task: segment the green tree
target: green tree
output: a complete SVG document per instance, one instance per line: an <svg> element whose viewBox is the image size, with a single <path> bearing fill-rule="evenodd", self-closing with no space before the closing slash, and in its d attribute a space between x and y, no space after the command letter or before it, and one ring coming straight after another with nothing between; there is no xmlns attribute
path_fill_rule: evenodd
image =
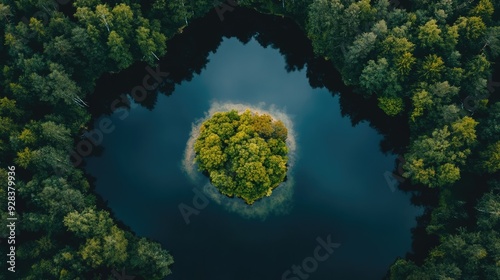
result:
<svg viewBox="0 0 500 280"><path fill-rule="evenodd" d="M32 202L37 204L48 213L55 216L60 216L61 220L67 213L77 210L82 210L85 205L85 199L81 192L71 187L65 179L53 177L42 181L43 190L39 194L39 196Z"/></svg>
<svg viewBox="0 0 500 280"><path fill-rule="evenodd" d="M485 23L491 22L493 13L494 13L494 7L491 1L489 0L479 0L479 1L475 7L470 11L470 15L480 17Z"/></svg>
<svg viewBox="0 0 500 280"><path fill-rule="evenodd" d="M340 47L345 40L345 34L341 34L341 30L345 28L340 20L343 16L344 6L340 0L314 0L309 7L309 12L307 27L307 31L309 38L311 38L313 47L316 54L333 59L335 49Z"/></svg>
<svg viewBox="0 0 500 280"><path fill-rule="evenodd" d="M370 60L364 68L360 77L360 84L365 91L370 94L376 93L378 96L387 97L398 97L402 90L402 86L398 81L398 76L395 70L391 68L388 61L384 58L379 58L376 63L374 60Z"/></svg>
<svg viewBox="0 0 500 280"><path fill-rule="evenodd" d="M9 5L6 5L2 3L0 3L0 19L3 21L7 21L8 17L9 17L13 15L12 13Z"/></svg>
<svg viewBox="0 0 500 280"><path fill-rule="evenodd" d="M453 227L451 232L442 233L439 245L433 249L420 267L411 261L399 259L392 265L390 273L390 279L497 279L500 275L500 269L498 269L498 258L500 251L500 235L498 231L500 212L498 211L500 203L500 196L494 191L484 194L476 208L478 215L477 223L466 228L462 227ZM432 223L440 223L441 232L447 222L457 219L457 213L464 212L461 204L451 205L447 203L454 203L449 191L445 191L445 195L448 199L440 201L440 218L438 219L434 215L428 230L432 227L432 231L438 228ZM454 207L447 210L446 205Z"/></svg>
<svg viewBox="0 0 500 280"><path fill-rule="evenodd" d="M419 73L424 80L432 82L440 80L441 78L442 73L445 69L444 62L441 57L438 56L434 54L433 54L426 56L422 63Z"/></svg>
<svg viewBox="0 0 500 280"><path fill-rule="evenodd" d="M35 143L37 139L34 133L29 129L25 128L20 134L18 137L18 139L22 141L24 144L29 145Z"/></svg>
<svg viewBox="0 0 500 280"><path fill-rule="evenodd" d="M400 37L393 35L389 35L382 41L381 46L381 53L385 55L390 58L396 58L400 57L406 53L413 53L415 48L415 44L411 42L408 38L404 37Z"/></svg>
<svg viewBox="0 0 500 280"><path fill-rule="evenodd" d="M67 65L72 65L76 55L75 51L75 47L72 43L70 39L66 38L63 36L57 36L52 40L44 44L44 51L47 56L52 60L58 61L62 62ZM78 62L81 62L80 59L77 59Z"/></svg>
<svg viewBox="0 0 500 280"><path fill-rule="evenodd" d="M2 97L4 98L0 98L0 116L2 116L7 117L5 116L13 117L15 118L20 116L23 112L16 106L16 100L10 99L6 97Z"/></svg>
<svg viewBox="0 0 500 280"><path fill-rule="evenodd" d="M136 30L138 46L146 59L145 59L149 64L153 64L156 60L154 56L159 56L163 55L166 47L166 37L162 34L158 32L143 26L139 26Z"/></svg>
<svg viewBox="0 0 500 280"><path fill-rule="evenodd" d="M497 142L491 145L482 153L482 157L484 158L483 165L484 170L485 170L490 173L493 173L499 170L500 170L500 141Z"/></svg>
<svg viewBox="0 0 500 280"><path fill-rule="evenodd" d="M0 117L0 137L3 138L7 138L11 132L15 130L16 129L16 125L11 118L7 117Z"/></svg>
<svg viewBox="0 0 500 280"><path fill-rule="evenodd" d="M271 116L264 114L254 114L248 110L241 114L234 111L216 113L202 124L200 128L200 134L194 145L196 160L200 170L208 174L213 185L223 194L231 197L236 196L242 198L246 203L251 204L262 197L271 195L273 189L277 187L285 178L287 169L286 163L288 150L286 146L287 130L282 122L273 120Z"/></svg>
<svg viewBox="0 0 500 280"><path fill-rule="evenodd" d="M416 118L421 116L424 114L424 110L429 109L433 105L433 101L431 95L428 91L424 90L418 90L413 94L412 98L413 110L410 116L411 120L415 122Z"/></svg>
<svg viewBox="0 0 500 280"><path fill-rule="evenodd" d="M378 100L378 106L389 116L395 116L402 112L404 110L404 106L402 98L398 97L379 97Z"/></svg>
<svg viewBox="0 0 500 280"><path fill-rule="evenodd" d="M171 255L169 255L167 251L161 248L160 244L149 241L144 238L140 238L134 245L130 257L131 268L139 272L140 275L149 276L148 279L161 279L170 274L171 274L170 265L172 265L174 261Z"/></svg>
<svg viewBox="0 0 500 280"><path fill-rule="evenodd" d="M431 137L425 136L420 137L412 143L409 153L405 155L406 162L404 166L406 171L404 175L410 177L416 183L421 183L431 187L438 187L452 184L460 178L460 167L464 165L468 155L471 153L471 147L476 143L476 133L475 128L478 122L469 117L464 117L450 124L451 126L446 125L441 129L437 129L433 131Z"/></svg>
<svg viewBox="0 0 500 280"><path fill-rule="evenodd" d="M493 60L494 59L500 55L500 26L495 26L491 27L488 27L486 34L483 39L484 45L483 45L481 50L485 51L488 55L489 58Z"/></svg>
<svg viewBox="0 0 500 280"><path fill-rule="evenodd" d="M130 39L133 33L133 28L134 14L131 8L127 4L121 3L113 7L111 11L111 17L112 23L111 21L113 31L116 31L122 38Z"/></svg>
<svg viewBox="0 0 500 280"><path fill-rule="evenodd" d="M455 23L459 29L459 34L462 36L460 41L468 45L471 43L467 43L466 40L476 40L480 38L484 35L486 30L486 26L481 18L476 16L469 17L459 17Z"/></svg>
<svg viewBox="0 0 500 280"><path fill-rule="evenodd" d="M36 156L35 152L26 147L24 150L20 151L17 153L17 157L14 161L16 164L23 168L28 168L28 166L30 166L32 162L34 157Z"/></svg>
<svg viewBox="0 0 500 280"><path fill-rule="evenodd" d="M32 82L36 84L41 96L40 99L54 105L61 101L67 105L75 106L75 98L79 96L80 92L80 88L76 84L64 68L60 64L51 63L49 66L50 73L45 77L32 72L30 76Z"/></svg>
<svg viewBox="0 0 500 280"><path fill-rule="evenodd" d="M345 58L346 66L345 76L348 76L350 79L355 81L361 72L362 66L366 61L370 54L375 48L377 40L377 35L373 32L366 32L357 36L353 43L348 47Z"/></svg>
<svg viewBox="0 0 500 280"><path fill-rule="evenodd" d="M498 190L492 189L491 191L483 195L483 196L477 204L476 209L478 212L478 219L477 221L479 229L490 230L494 229L498 231L498 227L500 223L500 195L498 194ZM497 244L491 243L491 247L499 245Z"/></svg>
<svg viewBox="0 0 500 280"><path fill-rule="evenodd" d="M73 140L70 136L70 130L65 127L65 126L61 124L57 124L51 121L41 123L40 127L40 131L39 138L42 145L50 145L64 149L70 148L72 144Z"/></svg>
<svg viewBox="0 0 500 280"><path fill-rule="evenodd" d="M443 39L441 46L447 53L452 52L457 49L456 48L457 45L459 41L459 27L456 25L451 25L453 26L446 25L443 29L442 35Z"/></svg>
<svg viewBox="0 0 500 280"><path fill-rule="evenodd" d="M435 19L431 19L424 25L419 27L418 39L419 39L422 47L427 48L433 49L436 46L441 44L443 40L441 36L442 31L441 30L437 24L437 22Z"/></svg>
<svg viewBox="0 0 500 280"><path fill-rule="evenodd" d="M172 11L172 15L171 17L175 25L188 25L188 20L194 15L193 11L187 1L183 0L175 0L173 1L167 1L166 0L168 9Z"/></svg>
<svg viewBox="0 0 500 280"><path fill-rule="evenodd" d="M493 143L500 140L500 102L495 102L488 108L487 115L480 123L478 126L478 134L482 141L486 141L490 143Z"/></svg>
<svg viewBox="0 0 500 280"><path fill-rule="evenodd" d="M128 241L125 237L124 232L115 225L114 225L103 235L94 237L87 239L85 244L80 248L79 253L83 259L93 268L97 268L102 266L107 267L115 267L122 264L126 261L128 255L127 250Z"/></svg>
<svg viewBox="0 0 500 280"><path fill-rule="evenodd" d="M103 235L113 224L108 212L102 211L98 211L92 208L87 208L80 212L76 211L69 212L64 218L64 225L72 232L77 236L86 238L97 235Z"/></svg>
<svg viewBox="0 0 500 280"><path fill-rule="evenodd" d="M400 74L400 75L405 76L409 75L416 61L416 59L413 55L412 53L406 52L399 57L395 58L395 63L396 67Z"/></svg>

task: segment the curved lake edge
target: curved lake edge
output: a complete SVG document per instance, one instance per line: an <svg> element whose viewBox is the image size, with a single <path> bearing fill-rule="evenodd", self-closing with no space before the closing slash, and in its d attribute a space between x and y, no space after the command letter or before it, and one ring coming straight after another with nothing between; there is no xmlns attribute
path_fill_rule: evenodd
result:
<svg viewBox="0 0 500 280"><path fill-rule="evenodd" d="M369 124L385 137L380 146L384 153L391 151L402 151L408 140L408 130L401 119L387 118L377 106L374 99L366 99L356 94L352 94L352 89L342 86L340 76L329 62L314 57L310 48L310 43L308 39L302 36L305 47L299 48L299 54L294 53L297 49L287 49L286 40L277 43L282 54L296 58L303 55L304 59L291 62L287 58L287 69L296 70L306 67L310 84L314 87L327 87L334 96L339 93L338 88L343 89L339 95L343 116L349 116L353 126L369 119ZM188 81L192 79L194 73L200 73L207 61L208 52L215 52L221 40L209 40L208 48L206 48L197 55L190 54L189 59L182 55L185 50L179 47L186 45L186 41L192 41L194 37L190 37L191 32L204 34L202 38L208 36L206 31L207 21L212 23L212 26L221 27L220 23L213 19L203 18L193 22L180 34L169 40L169 46L174 45L174 50L170 49L166 56L160 60L160 68L174 73L160 89L164 94L169 95L174 91L176 84L180 84L184 80ZM138 63L118 74L106 75L100 79L95 92L92 96L104 100L92 103L105 105L100 108L93 108L92 112L95 120L99 117L111 113L105 104L110 104L112 100L132 87L142 75L135 72L142 73L144 64ZM246 24L253 24L253 17L260 17L272 22L281 21L282 25L288 27L274 32L285 33L294 27L294 23L286 19L273 16L264 16L252 11L239 9L230 15L236 18L250 20ZM231 25L235 24L229 17L221 26L227 28L222 31L214 28L215 37L221 38L235 32ZM263 30L250 32L244 31L241 35L235 34L231 35L238 38L245 43L257 34L257 40L266 34ZM156 102L157 93L151 93L142 105L152 111ZM180 71L181 75L175 75L173 69L182 65L181 69L191 69L188 71ZM407 185L401 188L413 193L418 189ZM294 38L296 43L297 32L289 32L289 36ZM330 77L335 72L337 79L324 79ZM109 87L110 84L119 85L119 88ZM272 41L272 34L265 38ZM274 44L268 42L266 46ZM197 46L204 44L193 44ZM118 81L126 82L115 83Z"/></svg>

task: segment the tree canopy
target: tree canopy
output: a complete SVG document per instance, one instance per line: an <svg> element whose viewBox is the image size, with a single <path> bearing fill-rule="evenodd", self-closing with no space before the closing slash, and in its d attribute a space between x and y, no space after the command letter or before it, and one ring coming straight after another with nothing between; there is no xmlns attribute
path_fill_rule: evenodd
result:
<svg viewBox="0 0 500 280"><path fill-rule="evenodd" d="M398 260L391 269L391 279L499 279L499 238L500 104L490 76L500 54L500 2L491 0L415 0L411 1L367 0L240 0L237 5L264 13L292 17L308 35L317 56L333 62L345 83L375 103L388 120L396 118L406 121L409 128L408 143L401 149L406 161L401 167L405 176L422 191L430 187L438 192L439 205L427 208L432 220L424 226L427 233L439 236L439 244L431 250L426 261ZM92 97L97 80L105 73L116 73L139 61L152 65L167 52L167 41L192 21L214 9L213 1L201 0L106 1L98 0L51 1L23 1L3 0L0 4L0 58L3 63L0 73L0 158L3 164L15 164L20 216L18 256L19 279L106 279L112 266L129 268L142 279L162 279L169 274L173 258L159 244L136 236L122 227L104 210L97 208L97 199L84 172L68 162L68 153L91 122L91 114L81 103ZM196 146L198 163L223 194L243 197L249 204L270 193L286 176L286 128L266 115L226 112L205 125ZM7 182L8 170L3 165L0 169L0 181ZM7 198L4 187L0 192L1 205L6 205ZM308 65L308 75L315 71L313 62ZM462 182L466 176L475 178L466 184ZM468 191L474 196L458 197ZM193 48L184 46L191 57ZM2 253L0 260L5 263L6 255ZM65 172L55 172L56 166ZM487 184L479 178L488 178ZM5 218L5 208L0 214Z"/></svg>
<svg viewBox="0 0 500 280"><path fill-rule="evenodd" d="M209 119L202 123L199 136L196 141L194 147L196 154L196 160L200 170L206 173L215 187L223 194L231 197L235 196L241 198L248 204L252 204L257 200L265 196L270 196L273 190L285 179L287 170L288 150L286 145L287 129L281 121L272 119L271 115L254 113L248 110L240 114L233 110L228 112L217 112Z"/></svg>

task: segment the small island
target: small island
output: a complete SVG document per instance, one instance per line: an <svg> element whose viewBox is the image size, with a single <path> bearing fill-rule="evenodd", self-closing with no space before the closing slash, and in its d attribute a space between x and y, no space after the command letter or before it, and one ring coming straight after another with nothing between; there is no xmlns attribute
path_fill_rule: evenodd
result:
<svg viewBox="0 0 500 280"><path fill-rule="evenodd" d="M282 121L274 120L269 114L261 114L247 110L240 114L235 110L227 112L217 112L200 126L199 136L196 141L194 147L196 155L195 159L201 171L210 178L211 183L223 194L230 197L237 196L250 205L264 196L270 196L275 188L284 181L287 173L288 150L286 143L288 131Z"/></svg>

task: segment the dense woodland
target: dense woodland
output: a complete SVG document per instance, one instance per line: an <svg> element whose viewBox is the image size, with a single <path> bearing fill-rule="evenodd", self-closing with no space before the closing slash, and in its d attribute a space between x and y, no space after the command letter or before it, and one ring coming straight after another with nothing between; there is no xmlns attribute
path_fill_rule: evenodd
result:
<svg viewBox="0 0 500 280"><path fill-rule="evenodd" d="M419 224L427 237L437 239L423 258L412 257L396 260L388 274L389 279L500 279L500 102L494 81L500 82L500 75L493 71L500 53L500 1L488 0L441 1L297 0L240 0L237 5L264 13L293 18L310 39L316 55L330 61L339 71L345 84L353 87L358 95L376 102L388 119L405 119L410 130L408 145L397 152L403 155L402 176L408 178L401 188L429 190L437 196L436 204L427 208L428 221ZM117 73L140 60L154 67L157 58L168 53L168 40L185 29L193 21L209 13L215 14L213 2L207 0L139 1L60 0L20 1L3 0L0 6L0 60L2 64L0 75L0 182L7 182L8 165L16 165L17 208L20 222L17 231L17 275L24 279L112 279L111 269L126 267L128 273L146 279L161 279L169 274L173 258L157 243L136 236L124 225L113 219L92 190L81 166L74 166L67 157L92 119L86 103L92 96L98 78L107 73ZM7 205L6 188L0 190L1 205ZM3 208L0 216L4 221L7 214ZM5 264L6 256L2 253L0 260Z"/></svg>
<svg viewBox="0 0 500 280"><path fill-rule="evenodd" d="M194 145L194 149L196 153L196 161L200 170L208 175L212 184L223 194L231 197L235 196L241 198L249 205L266 196L272 195L272 191L284 181L287 172L288 150L286 144L287 130L282 121L273 119L270 115L253 112L248 109L240 115L236 110L216 113L207 120L203 122L200 128L200 133Z"/></svg>

